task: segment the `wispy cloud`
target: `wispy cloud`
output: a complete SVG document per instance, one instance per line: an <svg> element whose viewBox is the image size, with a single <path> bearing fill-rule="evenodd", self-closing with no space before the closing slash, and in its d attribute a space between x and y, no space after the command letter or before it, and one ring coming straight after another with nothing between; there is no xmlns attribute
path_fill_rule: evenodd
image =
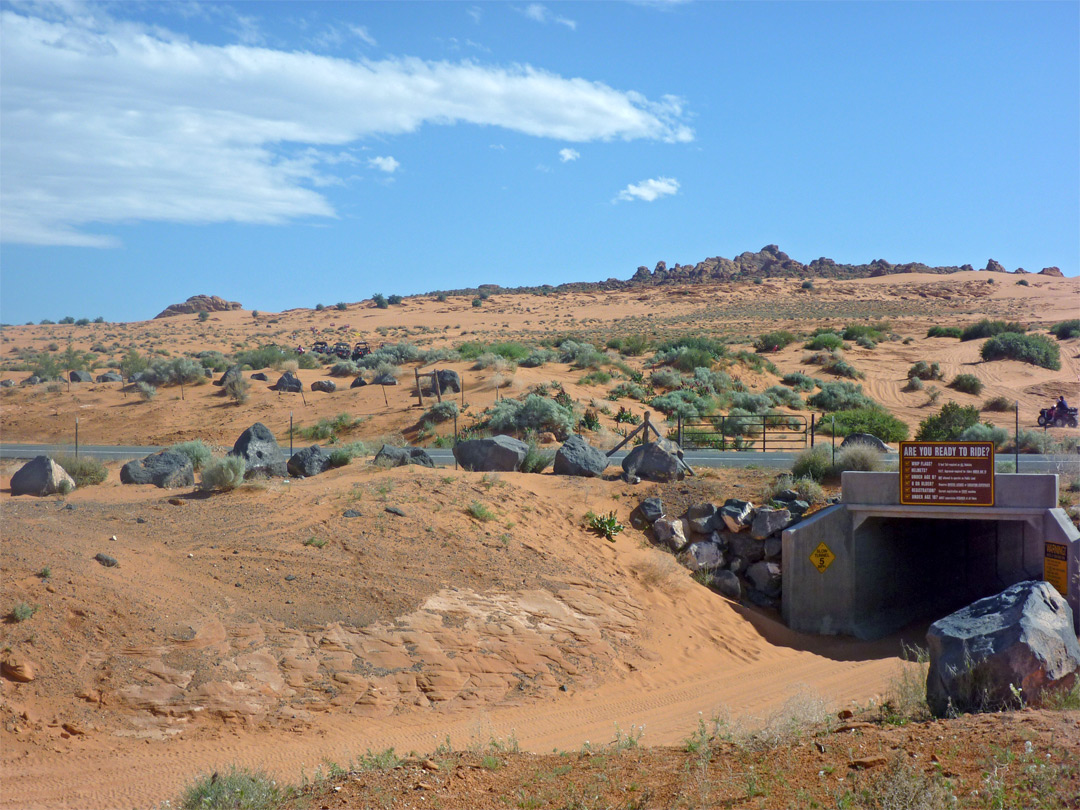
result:
<svg viewBox="0 0 1080 810"><path fill-rule="evenodd" d="M465 12L472 18L475 23L480 24L482 17L482 9L477 6L470 6Z"/></svg>
<svg viewBox="0 0 1080 810"><path fill-rule="evenodd" d="M630 201L639 200L651 202L661 197L673 195L678 191L680 185L676 179L667 177L659 177L652 179L647 179L635 184L630 184L618 193L614 201Z"/></svg>
<svg viewBox="0 0 1080 810"><path fill-rule="evenodd" d="M577 150L570 148L564 148L559 151L559 157L561 162L569 162L574 161L580 158L580 154Z"/></svg>
<svg viewBox="0 0 1080 810"><path fill-rule="evenodd" d="M554 22L564 26L572 30L576 30L577 25L576 21L554 14L544 5L537 3L532 3L519 10L528 18L537 22L545 24L549 22Z"/></svg>
<svg viewBox="0 0 1080 810"><path fill-rule="evenodd" d="M531 136L569 142L648 139L679 143L694 139L677 98L655 100L582 78L567 78L528 66L503 66L414 59L359 60L241 45L206 45L163 30L96 15L40 16L21 7L0 11L0 27L4 32L4 69L0 74L0 161L5 169L0 204L0 237L7 242L93 246L114 245L115 239L87 226L137 221L283 223L299 217L334 217L333 205L315 189L334 183L338 167L322 153L337 154L372 136L386 138L432 126L460 123L496 127Z"/></svg>
<svg viewBox="0 0 1080 810"><path fill-rule="evenodd" d="M390 156L383 157L379 156L368 159L368 165L388 174L394 173L400 167L400 163L394 158Z"/></svg>

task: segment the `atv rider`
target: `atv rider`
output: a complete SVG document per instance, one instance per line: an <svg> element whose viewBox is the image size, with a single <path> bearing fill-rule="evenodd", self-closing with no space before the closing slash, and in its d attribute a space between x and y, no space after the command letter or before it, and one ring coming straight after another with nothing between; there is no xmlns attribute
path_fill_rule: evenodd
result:
<svg viewBox="0 0 1080 810"><path fill-rule="evenodd" d="M1063 395L1060 395L1055 405L1055 417L1067 418L1069 411L1069 409Z"/></svg>

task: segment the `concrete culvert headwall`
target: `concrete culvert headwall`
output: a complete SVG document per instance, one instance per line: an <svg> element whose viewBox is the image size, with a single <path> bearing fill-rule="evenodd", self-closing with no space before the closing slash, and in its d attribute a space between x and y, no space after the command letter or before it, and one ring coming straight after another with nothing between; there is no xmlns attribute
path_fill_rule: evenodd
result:
<svg viewBox="0 0 1080 810"><path fill-rule="evenodd" d="M934 620L985 596L993 595L1018 582L1043 578L1047 543L1056 552L1065 549L1067 575L1054 584L1060 589L1067 579L1066 599L1080 619L1080 534L1057 505L1057 475L1000 475L995 478L996 499L994 507L903 506L899 502L898 473L844 473L842 501L783 532L784 567L782 609L785 622L795 630L825 634L845 634L867 639L880 638L916 620Z"/></svg>

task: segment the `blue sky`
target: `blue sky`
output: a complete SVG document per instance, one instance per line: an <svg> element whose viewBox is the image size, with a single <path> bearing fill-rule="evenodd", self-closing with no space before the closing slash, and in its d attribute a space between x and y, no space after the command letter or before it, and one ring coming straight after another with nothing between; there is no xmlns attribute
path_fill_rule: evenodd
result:
<svg viewBox="0 0 1080 810"><path fill-rule="evenodd" d="M67 316L140 320L196 293L216 294L263 311L490 283L518 285L629 277L639 265L689 263L777 244L794 258L984 265L992 257L1011 268L1080 270L1080 3L850 3L588 2L84 3L0 3L0 321L15 323Z"/></svg>

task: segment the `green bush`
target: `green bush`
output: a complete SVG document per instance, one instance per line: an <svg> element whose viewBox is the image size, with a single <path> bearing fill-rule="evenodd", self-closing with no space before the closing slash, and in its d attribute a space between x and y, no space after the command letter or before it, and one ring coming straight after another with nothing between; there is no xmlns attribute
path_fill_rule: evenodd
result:
<svg viewBox="0 0 1080 810"><path fill-rule="evenodd" d="M476 341L461 343L457 348L458 353L463 360L475 360L485 354L493 354L504 358L513 363L520 363L535 351L530 347L517 342L503 342L492 344Z"/></svg>
<svg viewBox="0 0 1080 810"><path fill-rule="evenodd" d="M857 346L867 349L872 349L876 348L877 342L866 336L860 336L855 342Z"/></svg>
<svg viewBox="0 0 1080 810"><path fill-rule="evenodd" d="M223 774L216 772L211 776L202 776L181 795L178 805L182 810L275 810L283 806L293 795L293 790L283 791L272 778L261 772L234 768Z"/></svg>
<svg viewBox="0 0 1080 810"><path fill-rule="evenodd" d="M1059 347L1043 335L1028 335L1006 332L991 338L984 343L979 353L984 360L1014 359L1056 371L1061 368Z"/></svg>
<svg viewBox="0 0 1080 810"><path fill-rule="evenodd" d="M818 483L828 477L831 467L831 449L820 444L814 447L806 449L800 452L793 463L791 474L796 479L809 479Z"/></svg>
<svg viewBox="0 0 1080 810"><path fill-rule="evenodd" d="M734 408L743 410L751 414L764 414L774 405L773 400L766 394L760 394L749 392L738 392L733 395L731 400Z"/></svg>
<svg viewBox="0 0 1080 810"><path fill-rule="evenodd" d="M22 601L14 605L9 615L14 622L21 622L32 618L37 611L38 607Z"/></svg>
<svg viewBox="0 0 1080 810"><path fill-rule="evenodd" d="M770 352L782 349L796 340L796 336L790 332L785 330L777 330L760 335L753 344L756 351L760 352Z"/></svg>
<svg viewBox="0 0 1080 810"><path fill-rule="evenodd" d="M397 294L393 294L388 297L387 301L391 305L398 305L402 304L403 300L403 296Z"/></svg>
<svg viewBox="0 0 1080 810"><path fill-rule="evenodd" d="M691 349L704 352L710 355L710 362L702 365L710 366L712 361L725 357L729 354L727 347L724 343L717 339L702 335L685 335L672 340L666 341L657 348L658 353L670 352L682 348Z"/></svg>
<svg viewBox="0 0 1080 810"><path fill-rule="evenodd" d="M246 467L244 459L238 456L227 456L210 462L202 469L200 489L207 491L219 490L228 491L235 489L243 483Z"/></svg>
<svg viewBox="0 0 1080 810"><path fill-rule="evenodd" d="M908 371L907 375L909 379L916 378L922 380L932 380L943 379L944 376L937 362L931 363L921 360L914 363Z"/></svg>
<svg viewBox="0 0 1080 810"><path fill-rule="evenodd" d="M631 398L642 402L648 395L644 387L635 383L629 383L623 382L614 387L610 393L611 396L617 399L624 398Z"/></svg>
<svg viewBox="0 0 1080 810"><path fill-rule="evenodd" d="M928 330L927 337L932 338L942 337L943 338L961 338L962 331L960 327L950 326L948 327L935 325Z"/></svg>
<svg viewBox="0 0 1080 810"><path fill-rule="evenodd" d="M784 375L781 380L784 385L790 386L797 391L809 392L814 390L821 382L816 378L805 374L801 372L792 372Z"/></svg>
<svg viewBox="0 0 1080 810"><path fill-rule="evenodd" d="M835 360L825 365L823 368L838 376L853 379L861 379L866 376L849 363L844 360Z"/></svg>
<svg viewBox="0 0 1080 810"><path fill-rule="evenodd" d="M1010 438L1009 432L1003 428L998 427L985 423L976 423L965 429L957 438L961 441L976 441L980 442L989 441L993 442L998 450L1004 447Z"/></svg>
<svg viewBox="0 0 1080 810"><path fill-rule="evenodd" d="M536 368L558 359L559 355L554 351L547 349L538 349L531 352L518 364L526 368Z"/></svg>
<svg viewBox="0 0 1080 810"><path fill-rule="evenodd" d="M417 361L421 358L421 352L419 348L405 340L395 344L385 344L357 361L359 366L370 369L375 369L381 364L385 363L396 366Z"/></svg>
<svg viewBox="0 0 1080 810"><path fill-rule="evenodd" d="M571 364L574 369L596 368L609 361L606 356L589 343L568 339L559 344L560 362Z"/></svg>
<svg viewBox="0 0 1080 810"><path fill-rule="evenodd" d="M1005 333L1016 333L1021 334L1027 332L1027 327L1021 324L1013 322L994 321L985 318L980 321L963 329L960 336L960 341L967 341L986 338Z"/></svg>
<svg viewBox="0 0 1080 810"><path fill-rule="evenodd" d="M712 412L716 404L709 398L703 397L694 391L687 389L678 389L653 398L649 405L671 417L681 416L685 420L695 420Z"/></svg>
<svg viewBox="0 0 1080 810"><path fill-rule="evenodd" d="M334 448L328 454L329 465L334 468L339 468L348 465L351 461L353 457L353 453L348 448Z"/></svg>
<svg viewBox="0 0 1080 810"><path fill-rule="evenodd" d="M372 300L376 307L380 309L386 309L389 307L389 303L385 296L379 293L372 295Z"/></svg>
<svg viewBox="0 0 1080 810"><path fill-rule="evenodd" d="M830 473L832 477L839 477L843 472L850 471L877 472L885 470L885 460L884 455L880 450L865 444L855 444L837 451L835 463L831 465Z"/></svg>
<svg viewBox="0 0 1080 810"><path fill-rule="evenodd" d="M764 393L771 401L774 406L784 406L798 410L803 408L804 404L802 398L792 389L781 386L770 386Z"/></svg>
<svg viewBox="0 0 1080 810"><path fill-rule="evenodd" d="M918 376L913 376L908 378L906 383L902 389L904 391L921 391L924 387L923 381Z"/></svg>
<svg viewBox="0 0 1080 810"><path fill-rule="evenodd" d="M617 351L626 356L639 356L645 353L650 347L650 342L648 338L642 335L631 335L626 337L621 337L612 339L607 342L606 347Z"/></svg>
<svg viewBox="0 0 1080 810"><path fill-rule="evenodd" d="M789 489L798 493L800 499L812 504L824 502L825 498L824 489L813 479L808 477L794 478L789 474L779 475L767 494L766 499L772 501L778 493Z"/></svg>
<svg viewBox="0 0 1080 810"><path fill-rule="evenodd" d="M423 415L422 420L434 423L438 423L451 420L457 415L459 411L457 403L449 399L436 403Z"/></svg>
<svg viewBox="0 0 1080 810"><path fill-rule="evenodd" d="M983 389L983 385L981 381L978 377L972 374L958 374L949 385L954 389L966 393L977 395L981 393Z"/></svg>
<svg viewBox="0 0 1080 810"><path fill-rule="evenodd" d="M715 395L723 393L732 389L734 384L730 375L723 371L714 371L705 367L695 367L693 371L693 377L687 383L700 393Z"/></svg>
<svg viewBox="0 0 1080 810"><path fill-rule="evenodd" d="M191 461L194 471L198 472L209 462L212 456L210 447L201 440L194 440L175 444L168 449L186 455Z"/></svg>
<svg viewBox="0 0 1080 810"><path fill-rule="evenodd" d="M1080 319L1073 319L1053 324L1049 330L1058 340L1064 340L1072 338L1080 337Z"/></svg>
<svg viewBox="0 0 1080 810"><path fill-rule="evenodd" d="M530 394L524 400L504 399L495 404L491 410L489 425L492 431L499 433L517 433L549 431L555 434L558 438L563 439L569 435L574 423L572 410L559 404L555 401L535 394Z"/></svg>
<svg viewBox="0 0 1080 810"><path fill-rule="evenodd" d="M578 382L582 385L598 384L605 385L610 382L612 378L610 373L600 369L594 369L580 378Z"/></svg>
<svg viewBox="0 0 1080 810"><path fill-rule="evenodd" d="M820 420L820 432L828 434L834 431L833 425L835 424L835 436L845 436L855 433L865 433L870 434L886 442L895 442L907 440L909 433L908 426L901 420L879 407L864 407L838 411Z"/></svg>
<svg viewBox="0 0 1080 810"><path fill-rule="evenodd" d="M1004 396L996 396L984 402L982 408L984 410L1000 412L1014 411L1014 401Z"/></svg>
<svg viewBox="0 0 1080 810"><path fill-rule="evenodd" d="M242 404L248 401L250 385L249 381L241 375L237 375L229 379L223 388L224 394L230 398L237 404Z"/></svg>
<svg viewBox="0 0 1080 810"><path fill-rule="evenodd" d="M555 451L546 451L539 449L534 441L529 441L526 455L519 469L521 472L538 474L543 472L546 468L552 464L556 454Z"/></svg>
<svg viewBox="0 0 1080 810"><path fill-rule="evenodd" d="M948 402L943 406L938 414L928 417L921 422L915 438L920 441L948 441L957 440L965 430L978 422L979 410L973 406L962 406L954 402Z"/></svg>
<svg viewBox="0 0 1080 810"><path fill-rule="evenodd" d="M653 371L650 376L650 381L653 386L657 388L672 389L679 388L683 382L683 375L671 367L663 367Z"/></svg>
<svg viewBox="0 0 1080 810"><path fill-rule="evenodd" d="M75 482L77 487L82 487L99 484L107 479L107 470L102 462L84 455L79 457L64 455L54 456L54 461L67 472Z"/></svg>
<svg viewBox="0 0 1080 810"><path fill-rule="evenodd" d="M864 393L861 386L852 383L836 381L822 383L820 390L807 399L807 404L814 409L828 412L877 407L876 403Z"/></svg>
<svg viewBox="0 0 1080 810"><path fill-rule="evenodd" d="M329 375L333 377L355 377L359 371L358 365L350 360L339 360L332 365L329 371Z"/></svg>
<svg viewBox="0 0 1080 810"><path fill-rule="evenodd" d="M141 382L136 383L136 389L141 397L145 401L151 401L156 397L157 393L156 387L148 383L140 381Z"/></svg>
<svg viewBox="0 0 1080 810"><path fill-rule="evenodd" d="M314 354L305 353L297 357L297 364L299 369L321 369L322 365Z"/></svg>
<svg viewBox="0 0 1080 810"><path fill-rule="evenodd" d="M811 350L828 350L839 349L843 347L843 340L840 336L830 332L826 332L817 334L804 344L805 348Z"/></svg>
<svg viewBox="0 0 1080 810"><path fill-rule="evenodd" d="M881 322L868 325L850 324L846 326L840 336L845 340L852 341L857 341L861 338L866 338L875 342L879 342L886 339L891 330L891 324L887 322Z"/></svg>

